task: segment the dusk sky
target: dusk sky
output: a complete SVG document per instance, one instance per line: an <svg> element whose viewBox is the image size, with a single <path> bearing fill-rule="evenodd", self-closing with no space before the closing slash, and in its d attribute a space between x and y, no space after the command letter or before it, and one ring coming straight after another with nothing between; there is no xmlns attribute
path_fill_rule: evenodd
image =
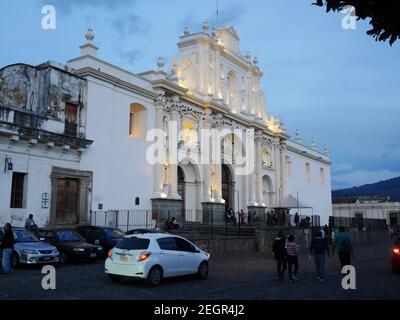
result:
<svg viewBox="0 0 400 320"><path fill-rule="evenodd" d="M320 149L326 144L329 148L332 160L332 179L333 189L363 184L400 176L400 43L389 46L388 42L377 42L366 34L368 23L358 21L355 30L345 30L340 23L345 14L337 13L326 14L325 9L311 5L313 0L282 1L262 0L219 0L220 24L234 25L241 39L241 49L259 57L261 68L265 74L261 84L266 94L269 115L283 117L289 134L294 135L295 130L299 128L304 142L309 145L311 138L315 137ZM0 0L0 36L1 42L0 67L15 63L39 64L48 60L53 60L62 63L79 55L79 46L85 42L84 35L88 26L92 26L96 37L94 42L100 48L99 58L137 73L156 68L156 60L161 55L167 60L177 52L177 41L186 25L194 32L200 31L204 19L213 25L216 20L216 0L69 0ZM41 26L42 8L46 4L55 6L57 13L57 30L43 30Z"/></svg>

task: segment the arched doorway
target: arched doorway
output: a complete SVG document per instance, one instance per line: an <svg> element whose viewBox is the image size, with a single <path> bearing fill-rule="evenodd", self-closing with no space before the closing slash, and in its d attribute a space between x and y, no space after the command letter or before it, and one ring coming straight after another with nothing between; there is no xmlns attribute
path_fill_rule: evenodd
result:
<svg viewBox="0 0 400 320"><path fill-rule="evenodd" d="M181 197L182 201L182 212L184 217L186 221L200 221L201 217L201 188L200 173L197 165L193 160L189 159L183 159L178 166L178 193Z"/></svg>
<svg viewBox="0 0 400 320"><path fill-rule="evenodd" d="M233 176L231 170L228 165L224 164L222 164L222 197L225 201L225 212L227 212L230 208L234 208L234 185Z"/></svg>
<svg viewBox="0 0 400 320"><path fill-rule="evenodd" d="M262 180L263 196L263 201L266 206L271 206L273 203L273 186L271 178L267 175L265 175Z"/></svg>

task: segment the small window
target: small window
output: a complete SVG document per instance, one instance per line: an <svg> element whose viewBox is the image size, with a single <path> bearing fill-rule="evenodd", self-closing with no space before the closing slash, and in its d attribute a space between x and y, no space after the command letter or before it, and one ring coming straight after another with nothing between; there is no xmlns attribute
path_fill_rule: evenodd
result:
<svg viewBox="0 0 400 320"><path fill-rule="evenodd" d="M195 250L192 244L191 244L187 241L181 238L174 238L177 245L178 251L190 252L194 252Z"/></svg>
<svg viewBox="0 0 400 320"><path fill-rule="evenodd" d="M165 238L162 238L157 240L157 242L161 250L177 251L178 250L177 245L174 239L175 238L169 237Z"/></svg>
<svg viewBox="0 0 400 320"><path fill-rule="evenodd" d="M65 134L69 136L77 136L77 132L78 124L77 126L78 118L78 109L77 105L67 104L65 108Z"/></svg>
<svg viewBox="0 0 400 320"><path fill-rule="evenodd" d="M11 195L10 207L13 208L25 208L26 206L26 182L26 178L27 174L23 173L13 172L12 182Z"/></svg>
<svg viewBox="0 0 400 320"><path fill-rule="evenodd" d="M120 241L116 247L116 248L124 250L144 250L148 249L150 243L150 239L145 239L134 237L130 238L124 238Z"/></svg>
<svg viewBox="0 0 400 320"><path fill-rule="evenodd" d="M306 163L305 172L306 177L306 181L311 181L311 167L310 163Z"/></svg>

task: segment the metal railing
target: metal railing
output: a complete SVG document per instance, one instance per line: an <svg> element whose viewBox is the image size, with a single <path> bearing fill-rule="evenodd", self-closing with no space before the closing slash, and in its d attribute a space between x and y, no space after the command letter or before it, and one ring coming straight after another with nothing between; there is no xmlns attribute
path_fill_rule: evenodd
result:
<svg viewBox="0 0 400 320"><path fill-rule="evenodd" d="M236 212L235 219L230 219L224 215L219 215L215 212L211 211L207 219L204 218L202 210L160 210L156 211L148 210L139 210L119 209L121 210L93 211L90 212L90 225L117 228L125 232L137 229L158 229L170 232L191 233L196 233L200 235L206 234L212 238L216 235L229 236L245 236L254 235L254 228L256 224L266 219L259 215L252 215L249 222L248 219L241 219ZM174 220L174 224L170 223Z"/></svg>

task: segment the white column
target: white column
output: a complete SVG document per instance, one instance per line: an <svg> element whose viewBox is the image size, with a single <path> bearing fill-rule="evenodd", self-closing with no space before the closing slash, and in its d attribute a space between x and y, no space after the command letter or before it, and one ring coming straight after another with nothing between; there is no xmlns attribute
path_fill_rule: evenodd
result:
<svg viewBox="0 0 400 320"><path fill-rule="evenodd" d="M175 128L169 131L169 139L170 143L168 160L169 164L168 169L168 173L169 191L168 198L173 199L179 199L180 197L177 191L178 172L177 155L177 132L172 132L179 128L177 126L178 113L176 109L171 109L170 114L170 128Z"/></svg>
<svg viewBox="0 0 400 320"><path fill-rule="evenodd" d="M160 163L158 163L153 166L153 172L154 176L153 177L153 198L160 198L163 192L164 176L164 164ZM155 128L158 129L162 129L163 127L163 104L160 102L156 102L155 109Z"/></svg>
<svg viewBox="0 0 400 320"><path fill-rule="evenodd" d="M262 154L260 136L256 141L255 143L256 155L255 159L256 163L255 162L257 173L256 172L257 180L256 186L257 186L256 192L256 196L258 204L261 206L263 202L262 189Z"/></svg>
<svg viewBox="0 0 400 320"><path fill-rule="evenodd" d="M281 195L281 176L280 153L279 144L275 142L274 147L274 160L275 180L275 205L278 206L280 205Z"/></svg>
<svg viewBox="0 0 400 320"><path fill-rule="evenodd" d="M254 151L254 169L248 177L248 205L250 206L254 206L257 201L256 192L256 179L257 163L257 159L256 161L257 155L257 149L255 146Z"/></svg>
<svg viewBox="0 0 400 320"><path fill-rule="evenodd" d="M211 179L211 163L210 142L209 137L206 131L210 129L208 119L203 119L202 122L201 129L205 130L201 135L201 160L203 172L203 202L210 202L212 197L211 192L211 188L212 184Z"/></svg>
<svg viewBox="0 0 400 320"><path fill-rule="evenodd" d="M287 177L286 166L286 155L285 146L283 143L280 148L281 167L281 192L282 200L286 195L286 181Z"/></svg>

